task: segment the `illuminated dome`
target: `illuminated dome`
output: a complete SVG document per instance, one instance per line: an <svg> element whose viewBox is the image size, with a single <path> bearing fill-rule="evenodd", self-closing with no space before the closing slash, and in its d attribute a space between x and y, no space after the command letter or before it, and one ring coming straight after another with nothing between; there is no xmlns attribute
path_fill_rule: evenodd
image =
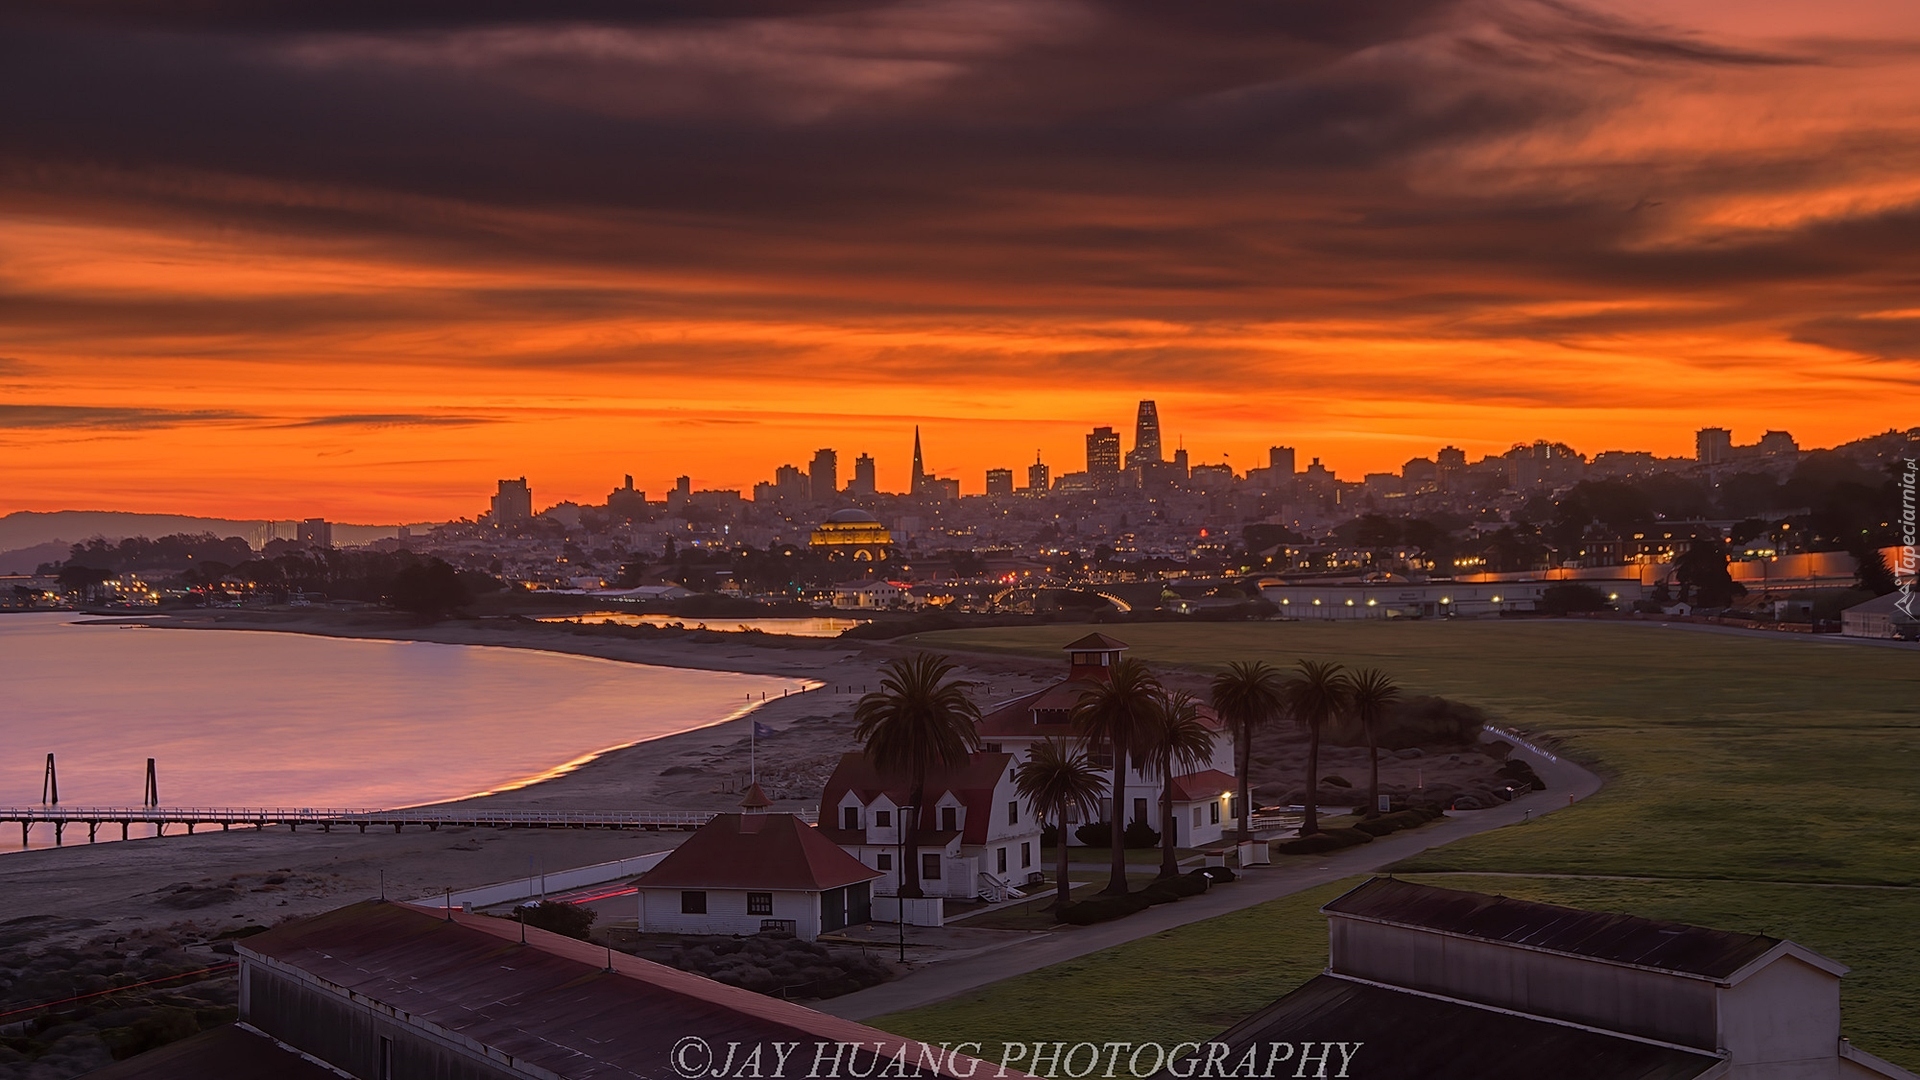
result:
<svg viewBox="0 0 1920 1080"><path fill-rule="evenodd" d="M882 562L889 559L892 540L889 530L871 514L862 510L849 508L834 512L820 525L813 530L810 547L835 559L850 559L857 562Z"/></svg>

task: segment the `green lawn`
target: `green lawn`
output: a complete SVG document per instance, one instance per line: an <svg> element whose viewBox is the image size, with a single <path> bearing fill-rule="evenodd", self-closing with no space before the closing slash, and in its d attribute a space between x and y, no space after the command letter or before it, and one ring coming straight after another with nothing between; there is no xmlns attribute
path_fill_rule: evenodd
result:
<svg viewBox="0 0 1920 1080"><path fill-rule="evenodd" d="M1920 753L1920 659L1911 652L1801 639L1773 640L1656 627L1553 621L1147 625L1112 628L1146 662L1214 670L1235 659L1326 659L1385 668L1408 692L1441 694L1478 704L1502 722L1555 734L1572 754L1609 778L1602 793L1527 826L1498 830L1417 857L1399 870L1663 878L1663 883L1499 878L1500 891L1626 911L1793 937L1856 969L1846 982L1846 1027L1859 1046L1912 1067L1920 1064L1920 933ZM942 632L913 639L921 645L1056 656L1085 626ZM970 1000L966 1020L994 1030L1032 1020L1014 979ZM1199 1016L1183 992L1155 979L1147 1000L1163 1002L1168 1026ZM1228 1021L1274 995L1263 981L1217 1015ZM1230 930L1189 928L1162 937L1226 932L1259 937L1258 923L1240 922ZM1906 886L1893 889L1811 888L1837 884ZM1324 939L1308 970L1324 963Z"/></svg>

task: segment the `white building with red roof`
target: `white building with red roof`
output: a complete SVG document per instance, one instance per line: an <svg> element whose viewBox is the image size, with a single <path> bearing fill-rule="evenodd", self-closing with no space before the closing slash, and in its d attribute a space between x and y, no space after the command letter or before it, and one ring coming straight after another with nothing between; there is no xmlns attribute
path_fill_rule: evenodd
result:
<svg viewBox="0 0 1920 1080"><path fill-rule="evenodd" d="M1010 754L1016 765L1025 759L1033 746L1049 738L1072 744L1083 741L1072 725L1071 714L1083 695L1103 683L1129 646L1097 631L1063 646L1070 659L1067 676L1052 685L992 707L983 716L977 728L986 750ZM1234 791L1232 739L1223 722L1206 706L1200 707L1201 720L1216 732L1213 759L1205 768L1174 776L1174 805L1177 845L1190 848L1218 841L1235 816L1231 805ZM1162 827L1159 800L1164 778L1155 770L1143 770L1136 761L1128 770L1127 793L1130 804L1126 821L1144 818L1156 831ZM1089 758L1103 769L1111 785L1113 761L1109 747L1091 747Z"/></svg>
<svg viewBox="0 0 1920 1080"><path fill-rule="evenodd" d="M816 829L789 813L718 814L637 881L639 928L644 932L729 935L785 930L804 940L871 919L871 882L882 875L842 849Z"/></svg>
<svg viewBox="0 0 1920 1080"><path fill-rule="evenodd" d="M911 803L911 782L907 776L881 773L863 753L845 754L824 788L817 831L880 875L873 886L881 896L897 894L902 859L915 858L923 891L929 897L1001 899L1017 895L1020 886L1039 879L1043 868L1040 847L1042 822L1016 791L1012 774L1014 755L999 752L973 754L966 766L927 775L919 812L915 851L908 853L903 846L903 808Z"/></svg>

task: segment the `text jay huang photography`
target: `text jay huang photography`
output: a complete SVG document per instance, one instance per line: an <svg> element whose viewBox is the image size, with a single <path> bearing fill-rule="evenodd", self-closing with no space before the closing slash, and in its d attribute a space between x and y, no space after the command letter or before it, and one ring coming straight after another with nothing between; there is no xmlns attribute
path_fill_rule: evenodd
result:
<svg viewBox="0 0 1920 1080"><path fill-rule="evenodd" d="M1920 4L1890 0L546 0L0 0L0 1080L1920 1080Z"/></svg>

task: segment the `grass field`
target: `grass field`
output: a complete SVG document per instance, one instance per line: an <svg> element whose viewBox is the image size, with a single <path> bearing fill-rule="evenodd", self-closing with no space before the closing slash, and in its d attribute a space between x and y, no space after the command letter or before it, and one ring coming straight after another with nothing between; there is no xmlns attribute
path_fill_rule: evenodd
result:
<svg viewBox="0 0 1920 1080"><path fill-rule="evenodd" d="M1920 662L1913 652L1801 639L1774 640L1650 626L1554 621L1432 623L1137 625L1117 629L1141 660L1211 671L1235 659L1327 659L1385 668L1411 693L1441 694L1478 704L1501 721L1559 735L1572 755L1608 777L1602 793L1523 828L1497 830L1423 855L1397 869L1437 874L1431 881L1794 938L1854 968L1843 989L1847 1030L1859 1046L1911 1067L1920 1066L1920 786ZM1163 1026L1236 1019L1324 964L1324 936L1319 936L1309 966L1284 983L1233 974L1185 990L1103 953L1074 963L1139 971L1129 990ZM1303 915L1289 900L1139 942L1191 957L1205 983L1209 953L1244 955L1277 935L1282 952L1293 947ZM1036 1022L1029 980L1066 977L1044 971L989 988L977 996L898 1017L900 1025L967 1025L970 1038ZM1054 656L1083 626L944 632L915 640L929 646ZM1066 1014L1103 1014L1113 1001L1093 1007L1063 1002ZM1098 977L1085 977L1087 993L1105 993ZM1082 1015L1082 1026L1106 1024L1106 1015Z"/></svg>

